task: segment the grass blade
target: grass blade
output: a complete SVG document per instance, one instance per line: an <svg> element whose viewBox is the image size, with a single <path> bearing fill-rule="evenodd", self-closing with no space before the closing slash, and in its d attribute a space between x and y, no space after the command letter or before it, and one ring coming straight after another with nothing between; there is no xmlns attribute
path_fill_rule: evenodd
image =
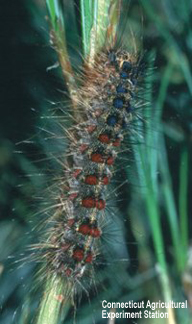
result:
<svg viewBox="0 0 192 324"><path fill-rule="evenodd" d="M91 0L81 0L80 4L81 12L81 19L82 25L81 23L82 29L82 34L83 44L84 56L87 57L90 51L90 34L93 22L93 1Z"/></svg>
<svg viewBox="0 0 192 324"><path fill-rule="evenodd" d="M64 77L66 81L70 95L75 107L75 100L76 84L67 49L65 30L65 25L63 11L63 6L61 5L61 1L57 0L46 0L47 8L49 13L52 30L52 40L55 46L58 56Z"/></svg>
<svg viewBox="0 0 192 324"><path fill-rule="evenodd" d="M180 180L179 201L179 209L180 219L181 239L183 250L183 254L182 252L183 258L183 269L184 269L187 257L188 241L188 219L187 204L188 184L188 166L189 168L188 161L188 152L186 148L184 148L181 155L180 170Z"/></svg>
<svg viewBox="0 0 192 324"><path fill-rule="evenodd" d="M190 69L190 65L185 54L183 53L174 37L171 33L168 28L166 28L160 18L153 9L153 6L150 1L141 1L141 3L149 17L155 24L160 34L169 45L169 47L172 47L176 56L177 61L179 66L180 66L184 76L190 92L192 95L192 77Z"/></svg>

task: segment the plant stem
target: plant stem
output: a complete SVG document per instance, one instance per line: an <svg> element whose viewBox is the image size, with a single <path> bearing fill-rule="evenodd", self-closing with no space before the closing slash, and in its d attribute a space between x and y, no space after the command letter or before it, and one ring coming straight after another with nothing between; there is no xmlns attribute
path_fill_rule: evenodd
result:
<svg viewBox="0 0 192 324"><path fill-rule="evenodd" d="M66 41L65 28L65 24L64 20L63 9L59 0L46 0L47 6L47 7L49 14L51 26L51 40L57 52L61 67L64 78L66 82L73 105L76 106L75 104L76 100L75 101L76 95L76 83L73 71L71 65L68 53Z"/></svg>
<svg viewBox="0 0 192 324"><path fill-rule="evenodd" d="M68 296L67 298L67 294L69 290L69 284L64 281L64 280L57 276L57 277L52 276L47 279L46 286L42 300L40 305L39 312L37 317L36 324L58 324L62 316L62 321L65 318L68 312L70 306L70 302Z"/></svg>
<svg viewBox="0 0 192 324"><path fill-rule="evenodd" d="M180 181L179 202L179 209L180 219L181 239L183 251L182 256L183 254L183 258L182 270L184 270L186 261L187 259L188 239L188 223L187 202L188 182L188 152L186 147L185 147L182 152L181 156L180 169Z"/></svg>

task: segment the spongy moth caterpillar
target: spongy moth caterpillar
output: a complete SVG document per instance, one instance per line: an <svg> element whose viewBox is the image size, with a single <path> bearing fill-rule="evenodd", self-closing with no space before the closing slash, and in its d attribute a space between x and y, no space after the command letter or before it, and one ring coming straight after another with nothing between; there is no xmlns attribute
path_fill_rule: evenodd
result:
<svg viewBox="0 0 192 324"><path fill-rule="evenodd" d="M113 175L113 166L125 134L128 130L134 116L134 96L138 90L137 82L140 77L138 71L138 60L136 56L132 55L125 50L115 50L111 49L98 54L92 67L85 67L80 87L76 95L76 102L79 108L80 121L75 122L73 126L69 128L69 143L64 163L65 167L59 201L56 208L56 224L50 228L47 243L48 248L43 250L43 256L46 260L46 266L50 271L68 279L75 284L77 278L82 277L86 271L93 266L98 253L98 241L102 233L101 223L107 206L106 199L106 192Z"/></svg>
<svg viewBox="0 0 192 324"><path fill-rule="evenodd" d="M103 230L102 225L108 203L106 199L108 192L108 187L111 182L116 158L121 150L121 145L125 136L131 128L132 122L136 114L137 96L141 74L140 60L138 56L128 51L122 47L118 47L114 45L104 47L97 52L91 62L85 60L81 73L76 76L79 86L73 92L73 98L76 107L72 126L66 129L63 124L64 132L68 139L68 147L62 158L63 169L58 186L59 195L57 201L51 209L52 214L50 221L48 218L48 229L44 241L36 247L41 251L41 260L45 261L42 270L48 277L53 276L62 279L70 289L69 295L73 296L79 283L86 277L88 273L92 272L97 261L97 255L101 253L100 242Z"/></svg>

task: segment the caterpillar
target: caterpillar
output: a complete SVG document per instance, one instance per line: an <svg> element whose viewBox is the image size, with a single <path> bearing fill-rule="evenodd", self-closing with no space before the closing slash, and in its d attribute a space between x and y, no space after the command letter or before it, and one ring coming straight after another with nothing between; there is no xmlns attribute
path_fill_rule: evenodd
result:
<svg viewBox="0 0 192 324"><path fill-rule="evenodd" d="M102 225L107 206L106 197L108 186L112 179L114 164L125 135L131 130L132 121L137 113L136 108L137 102L136 95L139 90L139 83L141 76L140 59L123 49L118 50L110 49L99 53L95 60L94 66L85 68L80 81L81 85L76 94L76 103L78 107L79 114L75 123L68 130L68 147L65 156L63 176L60 186L60 194L55 213L55 221L51 220L51 225L42 254L49 272L56 273L60 276L75 284L79 278L83 276L92 269L99 253L99 242L102 235Z"/></svg>

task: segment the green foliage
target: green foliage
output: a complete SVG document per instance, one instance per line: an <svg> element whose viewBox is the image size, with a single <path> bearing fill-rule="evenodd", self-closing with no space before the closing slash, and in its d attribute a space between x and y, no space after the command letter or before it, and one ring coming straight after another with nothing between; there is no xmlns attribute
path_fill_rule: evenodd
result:
<svg viewBox="0 0 192 324"><path fill-rule="evenodd" d="M62 2L59 0L46 0L46 2L50 17L53 27L56 32L59 32L61 28L64 29L65 27L64 23L64 19L62 7Z"/></svg>
<svg viewBox="0 0 192 324"><path fill-rule="evenodd" d="M81 9L81 18L82 34L83 46L85 58L89 53L90 51L90 36L91 30L93 23L93 2L91 1L82 0L80 1Z"/></svg>

